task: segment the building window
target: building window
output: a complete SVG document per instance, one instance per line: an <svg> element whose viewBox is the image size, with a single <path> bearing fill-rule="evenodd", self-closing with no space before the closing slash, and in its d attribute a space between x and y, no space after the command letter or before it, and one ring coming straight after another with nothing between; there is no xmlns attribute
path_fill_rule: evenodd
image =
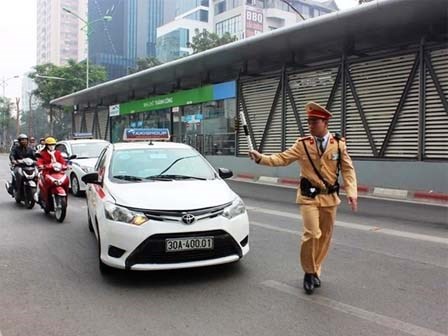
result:
<svg viewBox="0 0 448 336"><path fill-rule="evenodd" d="M215 15L217 15L230 10L234 8L236 8L243 5L243 0L224 0L216 4L215 5Z"/></svg>
<svg viewBox="0 0 448 336"><path fill-rule="evenodd" d="M226 33L230 33L231 35L235 35L239 34L242 30L242 24L241 15L238 15L217 23L216 26L216 33L220 36L224 35Z"/></svg>

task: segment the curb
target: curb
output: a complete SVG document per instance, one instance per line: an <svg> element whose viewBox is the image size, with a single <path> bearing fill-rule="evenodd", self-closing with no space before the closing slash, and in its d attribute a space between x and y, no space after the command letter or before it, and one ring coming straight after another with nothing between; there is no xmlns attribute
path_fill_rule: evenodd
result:
<svg viewBox="0 0 448 336"><path fill-rule="evenodd" d="M358 185L358 194L365 196L369 195L381 198L400 200L413 200L421 202L428 201L441 204L448 205L448 194L429 191L418 191L398 189L380 187L374 186ZM258 176L247 173L239 173L234 176L234 180L256 183L278 186L291 187L297 187L299 184L299 179L295 178L280 177ZM343 191L345 186L341 186Z"/></svg>

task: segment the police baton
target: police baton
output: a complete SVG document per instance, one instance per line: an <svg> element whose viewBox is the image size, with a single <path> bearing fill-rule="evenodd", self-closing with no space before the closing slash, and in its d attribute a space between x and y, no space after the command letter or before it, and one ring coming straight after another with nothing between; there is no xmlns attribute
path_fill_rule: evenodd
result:
<svg viewBox="0 0 448 336"><path fill-rule="evenodd" d="M242 126L248 143L249 149L250 151L254 150L253 144L250 136L249 131L245 117L243 112L241 110L240 115L240 117L242 122Z"/></svg>

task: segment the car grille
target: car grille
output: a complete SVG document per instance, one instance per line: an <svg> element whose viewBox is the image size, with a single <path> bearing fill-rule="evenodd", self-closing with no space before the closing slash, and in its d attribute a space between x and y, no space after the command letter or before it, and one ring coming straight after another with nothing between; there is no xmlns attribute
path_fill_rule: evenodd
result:
<svg viewBox="0 0 448 336"><path fill-rule="evenodd" d="M173 221L182 222L182 218L185 214L189 214L195 216L195 221L199 221L205 219L217 217L223 213L224 209L232 204L231 202L225 204L217 206L198 209L186 210L145 210L133 208L130 208L131 210L144 213L149 219L159 221Z"/></svg>
<svg viewBox="0 0 448 336"><path fill-rule="evenodd" d="M226 232L222 230L215 230L211 231L206 231L187 233L159 234L151 236L136 248L126 260L126 268L130 268L133 264L163 264L199 261L220 258L232 255L237 255L241 258L242 254L241 249L235 240ZM195 250L189 251L165 252L165 239L174 238L184 238L205 237L214 237L214 249L210 250Z"/></svg>

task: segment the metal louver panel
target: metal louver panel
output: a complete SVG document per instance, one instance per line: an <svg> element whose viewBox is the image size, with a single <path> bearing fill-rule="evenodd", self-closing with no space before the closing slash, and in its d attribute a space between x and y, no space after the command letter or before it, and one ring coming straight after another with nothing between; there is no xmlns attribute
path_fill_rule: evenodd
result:
<svg viewBox="0 0 448 336"><path fill-rule="evenodd" d="M280 75L263 79L243 82L240 83L241 87L241 95L239 105L239 112L243 109L242 102L243 98L247 109L248 115L255 141L254 146L258 147L261 141L263 134L269 115L280 80ZM268 136L266 139L263 153L270 154L269 150L279 151L275 148L281 148L281 120L276 119L276 114L279 114L281 119L281 104L277 105L276 110L270 126L268 130ZM242 128L240 124L239 135L238 150L240 155L245 155L248 151L248 145ZM280 133L280 137L276 136ZM272 126L275 122L275 127ZM280 97L279 102L282 101Z"/></svg>
<svg viewBox="0 0 448 336"><path fill-rule="evenodd" d="M426 115L425 126L425 157L432 159L448 159L448 143L447 139L448 127L448 111L445 110L440 96L436 88L432 78L427 68L426 79ZM448 48L431 52L431 60L432 66L442 89L445 100L448 100Z"/></svg>
<svg viewBox="0 0 448 336"><path fill-rule="evenodd" d="M417 71L409 92L406 98L405 103L395 126L392 131L392 135L386 148L385 157L418 158L418 145L419 123L419 72Z"/></svg>
<svg viewBox="0 0 448 336"><path fill-rule="evenodd" d="M415 60L415 54L406 55L364 62L350 64L350 74L370 131L376 150L380 151L410 74ZM385 155L391 157L415 157L417 152L418 112L418 76L416 76L406 101L404 108L401 113L386 150ZM348 145L353 156L370 157L374 154L370 145L361 117L355 102L353 92L347 86L347 112L346 133Z"/></svg>
<svg viewBox="0 0 448 336"><path fill-rule="evenodd" d="M273 116L267 133L267 137L263 147L263 153L268 154L277 153L282 151L281 145L282 133L282 98L280 93L278 101L275 107L274 115ZM268 114L271 108L268 108Z"/></svg>
<svg viewBox="0 0 448 336"><path fill-rule="evenodd" d="M290 74L288 78L292 96L294 100L297 111L298 111L305 135L309 133L306 113L304 107L309 101L314 101L325 106L329 98L337 76L337 68L326 69L302 73ZM292 106L292 102L287 99L286 110L286 146L289 147L293 145L300 134L295 115ZM330 109L336 118L332 118L330 125L332 131L340 127L340 111Z"/></svg>
<svg viewBox="0 0 448 336"><path fill-rule="evenodd" d="M337 133L342 134L341 129L341 121L342 101L342 97L341 82L340 82L335 93L333 100L329 106L329 110L332 114L333 115L330 121L329 125L329 129L332 134Z"/></svg>

